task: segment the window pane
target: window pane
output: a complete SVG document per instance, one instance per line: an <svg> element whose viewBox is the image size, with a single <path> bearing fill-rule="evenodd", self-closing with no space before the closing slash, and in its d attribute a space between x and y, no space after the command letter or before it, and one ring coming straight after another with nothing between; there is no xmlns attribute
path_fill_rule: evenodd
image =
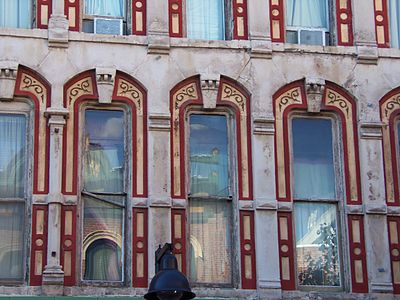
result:
<svg viewBox="0 0 400 300"><path fill-rule="evenodd" d="M123 17L124 15L124 0L85 0L85 14L89 15L104 16L119 17Z"/></svg>
<svg viewBox="0 0 400 300"><path fill-rule="evenodd" d="M190 187L190 192L192 196L229 196L228 156L228 148L227 125L227 121L225 116L213 115L190 115L190 174L191 178Z"/></svg>
<svg viewBox="0 0 400 300"><path fill-rule="evenodd" d="M297 258L297 265L299 285L341 286L340 273L340 264L338 248L338 239L337 212L335 204L307 203L295 203L296 250Z"/></svg>
<svg viewBox="0 0 400 300"><path fill-rule="evenodd" d="M392 47L399 48L400 33L400 24L399 20L400 14L400 4L398 0L389 0L389 11L390 31L390 39L391 45Z"/></svg>
<svg viewBox="0 0 400 300"><path fill-rule="evenodd" d="M187 22L187 37L195 39L218 40L224 40L224 0L186 0Z"/></svg>
<svg viewBox="0 0 400 300"><path fill-rule="evenodd" d="M190 203L190 229L190 253L190 281L198 283L204 283L227 284L231 283L231 270L232 246L231 234L232 230L230 221L231 217L230 202L226 201L195 200L191 198Z"/></svg>
<svg viewBox="0 0 400 300"><path fill-rule="evenodd" d="M23 244L24 236L23 238L24 228L24 203L0 203L0 239L1 243L0 250L0 280L19 280L23 279Z"/></svg>
<svg viewBox="0 0 400 300"><path fill-rule="evenodd" d="M292 121L293 147L293 153L294 165L293 169L294 175L294 197L297 199L335 199L335 176L333 158L332 133L332 124L331 120L325 119L317 119L295 118Z"/></svg>
<svg viewBox="0 0 400 300"><path fill-rule="evenodd" d="M85 156L84 185L85 189L92 192L124 192L124 163L125 159L124 148L124 123L123 119L124 115L122 111L113 111L87 110L85 114Z"/></svg>
<svg viewBox="0 0 400 300"><path fill-rule="evenodd" d="M0 0L0 27L19 28L31 28L31 10L32 12L31 1L33 0Z"/></svg>
<svg viewBox="0 0 400 300"><path fill-rule="evenodd" d="M0 139L1 143L0 152L0 197L4 197L11 198L15 197L23 199L24 195L26 172L26 118L22 115L14 115L0 114Z"/></svg>
<svg viewBox="0 0 400 300"><path fill-rule="evenodd" d="M121 251L123 244L123 226L124 212L122 208L109 203L89 198L84 198L83 246L84 257L83 266L84 280L122 281L122 255Z"/></svg>
<svg viewBox="0 0 400 300"><path fill-rule="evenodd" d="M329 20L327 11L328 7L328 0L286 0L286 25L296 27L326 28L327 30L329 27Z"/></svg>

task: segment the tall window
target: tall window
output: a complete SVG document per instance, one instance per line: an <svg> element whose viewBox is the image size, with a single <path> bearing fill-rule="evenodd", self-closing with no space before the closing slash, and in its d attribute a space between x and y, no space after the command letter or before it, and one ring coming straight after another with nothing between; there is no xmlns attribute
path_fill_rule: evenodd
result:
<svg viewBox="0 0 400 300"><path fill-rule="evenodd" d="M186 0L187 34L187 38L211 40L225 40L225 5L224 0Z"/></svg>
<svg viewBox="0 0 400 300"><path fill-rule="evenodd" d="M232 191L230 182L229 149L227 115L190 114L189 119L190 127L189 150L190 185L189 206L189 276L192 283L205 284L232 285L232 249L234 245L232 241Z"/></svg>
<svg viewBox="0 0 400 300"><path fill-rule="evenodd" d="M6 114L0 113L0 139L1 143L0 152L0 249L0 281L21 281L24 277L24 227L26 188L27 168L27 135L26 131L27 123L27 116L20 114Z"/></svg>
<svg viewBox="0 0 400 300"><path fill-rule="evenodd" d="M390 35L390 39L391 47L398 48L400 47L400 21L399 23L400 17L400 4L398 0L388 0L389 8L389 15Z"/></svg>
<svg viewBox="0 0 400 300"><path fill-rule="evenodd" d="M82 198L83 202L83 255L82 272L84 280L123 281L124 262L123 258L124 248L124 219L126 202L125 183L125 165L126 160L124 115L123 111L100 110L88 109L85 112L85 122L83 156L84 161Z"/></svg>
<svg viewBox="0 0 400 300"><path fill-rule="evenodd" d="M285 0L286 22L286 39L288 43L318 45L324 45L329 44L330 19L329 10L329 0Z"/></svg>
<svg viewBox="0 0 400 300"><path fill-rule="evenodd" d="M0 27L13 28L31 28L31 22L32 18L31 14L32 10L32 0L0 0Z"/></svg>
<svg viewBox="0 0 400 300"><path fill-rule="evenodd" d="M121 34L125 31L126 23L126 15L125 0L84 0L84 8L83 31L87 32L103 34Z"/></svg>
<svg viewBox="0 0 400 300"><path fill-rule="evenodd" d="M333 144L334 120L326 118L314 118L294 117L291 124L292 128L292 149L293 161L292 165L294 206L295 236L298 286L342 287L341 274L341 262L339 242L339 221L338 214L339 196L337 175L338 171L336 166L338 162L335 153L335 148Z"/></svg>

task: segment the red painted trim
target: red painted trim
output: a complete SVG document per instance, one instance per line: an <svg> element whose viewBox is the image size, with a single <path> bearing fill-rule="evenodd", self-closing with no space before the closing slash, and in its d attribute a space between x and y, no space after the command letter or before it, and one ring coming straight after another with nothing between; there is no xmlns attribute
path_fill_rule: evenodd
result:
<svg viewBox="0 0 400 300"><path fill-rule="evenodd" d="M71 1L69 0L64 0L64 13L68 20L69 14L69 9L72 8L75 10L75 26L69 26L69 30L74 31L79 31L80 19L80 1L78 0Z"/></svg>
<svg viewBox="0 0 400 300"><path fill-rule="evenodd" d="M145 208L133 208L133 228L132 251L132 271L133 287L147 288L148 282L148 210ZM135 259L137 254L142 253L144 256L144 272L143 277L138 277L135 271L136 270L135 265ZM144 229L143 227L144 237L138 237L137 234L138 227L136 222L138 213L143 213L144 217ZM139 247L141 243L142 247Z"/></svg>
<svg viewBox="0 0 400 300"><path fill-rule="evenodd" d="M50 16L52 12L52 0L37 0L37 4L36 8L37 14L37 28L43 29L47 29L48 28L48 24L43 24L41 23L42 17L41 6L47 6L48 8L47 22L49 22Z"/></svg>
<svg viewBox="0 0 400 300"><path fill-rule="evenodd" d="M254 211L245 211L241 210L239 214L240 214L240 244L241 266L241 280L243 289L256 289L256 260L255 247L256 247L255 243L254 222ZM246 279L245 272L245 257L249 255L251 256L252 279ZM243 222L245 216L250 216L250 239L245 239L244 234L244 226ZM245 245L250 246L250 250L246 250Z"/></svg>
<svg viewBox="0 0 400 300"><path fill-rule="evenodd" d="M182 5L183 7L183 1L181 0L168 0L168 4L169 24L169 33L170 37L183 37L183 10ZM172 30L172 23L173 17L172 19L173 14L178 14L179 18L179 32L177 33L173 33ZM173 6L174 8L176 4L178 7L175 11L173 8Z"/></svg>
<svg viewBox="0 0 400 300"><path fill-rule="evenodd" d="M77 123L77 120L74 120L74 134L73 157L72 167L73 169L73 174L72 191L67 193L66 188L66 168L71 168L71 162L66 162L67 144L68 128L69 127L65 126L63 136L63 141L62 174L62 193L68 195L76 195L77 191L77 169L78 165L77 156L79 144L79 137L75 134L77 133L76 128L79 123ZM82 79L87 77L91 77L93 88L93 94L89 95L89 94L79 97L76 101L77 103L83 99L88 100L98 99L98 95L95 74L94 70L90 70L81 73L77 75L72 78L64 85L64 89L63 93L64 97L64 107L69 108L70 104L68 99L67 90L74 84L78 81Z"/></svg>
<svg viewBox="0 0 400 300"><path fill-rule="evenodd" d="M135 35L146 35L146 0L133 0L132 3L132 33ZM136 27L135 17L137 12L143 13L142 14L143 26L142 30L138 30Z"/></svg>
<svg viewBox="0 0 400 300"><path fill-rule="evenodd" d="M340 9L340 0L336 0L336 17L337 23L338 45L341 46L352 46L353 44L353 37L352 18L352 13L351 0L347 0L347 9ZM349 40L348 42L344 42L342 38L341 31L341 25L344 24L348 25ZM346 14L347 17L344 21L341 17L342 14Z"/></svg>
<svg viewBox="0 0 400 300"><path fill-rule="evenodd" d="M397 285L394 281L393 268L393 262L398 261L396 262L400 261L400 255L396 256L392 254L396 252L400 252L400 218L398 217L392 216L388 216L387 219L388 232L389 240L389 247L391 263L392 280L394 292L396 294L400 294L400 285L398 282ZM394 243L394 242L391 237L390 233L390 229L389 222L395 222L397 227L397 243Z"/></svg>
<svg viewBox="0 0 400 300"><path fill-rule="evenodd" d="M276 42L283 43L285 40L285 32L284 13L283 0L279 0L279 5L273 5L271 0L270 2L269 0L270 6L270 26L271 36L272 42ZM279 28L280 34L280 38L277 38L273 37L273 33L272 31L273 25L273 21L278 21L280 26ZM276 16L272 13L275 11L279 12Z"/></svg>
<svg viewBox="0 0 400 300"><path fill-rule="evenodd" d="M233 38L237 40L247 40L248 38L248 17L247 4L247 0L242 0L242 4L237 2L239 1L235 0L233 2L233 11L234 25ZM238 25L237 18L242 17L244 21L244 34L243 36L239 36L238 31Z"/></svg>
<svg viewBox="0 0 400 300"><path fill-rule="evenodd" d="M147 197L148 193L148 169L147 165L148 159L148 152L147 148L148 146L147 139L148 141L147 118L147 91L145 87L139 82L133 78L129 75L125 73L118 71L116 74L113 95L113 100L120 101L126 103L131 107L132 112L132 152L135 155L137 146L135 142L137 139L137 133L135 129L137 128L137 109L136 104L132 102L129 98L121 96L117 96L118 86L118 82L122 79L128 82L138 88L143 95L143 103L139 103L142 107L143 113L143 125L142 123L143 131L143 157L137 157L134 155L132 157L132 174L133 178L132 187L132 191L133 197ZM141 162L143 169L143 193L139 194L137 190L137 183L138 179L136 166Z"/></svg>
<svg viewBox="0 0 400 300"><path fill-rule="evenodd" d="M77 205L68 205L70 206L63 205L61 211L61 235L60 246L61 250L60 259L61 266L65 267L64 266L64 255L65 251L71 251L71 276L64 276L64 286L74 286L76 283L76 238L77 240L76 233L77 211ZM67 211L72 211L72 235L65 235L65 217ZM68 247L68 240L71 243Z"/></svg>
<svg viewBox="0 0 400 300"><path fill-rule="evenodd" d="M182 273L186 275L187 271L186 267L186 210L184 209L171 209L171 234L172 238L173 250L174 256L175 254L179 254L181 255L182 265ZM182 237L178 238L175 236L175 224L174 219L175 215L180 215L181 217L181 236ZM182 246L178 249L174 246L178 243Z"/></svg>
<svg viewBox="0 0 400 300"><path fill-rule="evenodd" d="M293 234L292 217L292 213L288 212L278 212L278 229L279 247L279 251L280 261L279 259L280 268L281 286L282 290L295 290L296 286L295 278L294 261L294 255ZM281 261L283 257L287 257L289 259L289 263L290 279L286 280L283 279L282 270L282 263ZM286 240L282 239L281 234L280 222L280 218L286 218L287 220L288 239ZM282 251L286 249L288 251Z"/></svg>
<svg viewBox="0 0 400 300"><path fill-rule="evenodd" d="M47 260L47 248L48 226L48 205L38 205L34 204L32 207L32 231L31 250L30 273L30 286L40 286L42 283L42 275L35 275L35 262L36 258L35 251L42 251L42 271L43 273ZM44 210L44 223L43 234L38 234L36 231L36 226L37 222L36 215L39 210ZM41 245L36 243L39 239L43 242Z"/></svg>
<svg viewBox="0 0 400 300"><path fill-rule="evenodd" d="M400 109L398 109L393 111L389 117L389 122L388 127L389 125L390 142L391 152L392 166L391 170L386 170L386 164L384 163L384 167L385 171L384 174L385 182L386 184L386 171L392 172L393 181L394 189L394 203L390 202L391 203L387 202L387 205L392 206L400 206L399 187L398 162L396 146L397 141L395 131L395 122L400 114ZM383 112L382 110L385 103L387 101L392 97L400 93L400 87L397 87L383 96L379 103L380 113L381 117ZM387 157L385 157L385 151L383 151L383 159L385 163ZM386 198L387 200L387 188L385 183L385 187ZM382 147L386 147L385 146L382 139Z"/></svg>
<svg viewBox="0 0 400 300"><path fill-rule="evenodd" d="M368 293L368 283L366 257L365 243L364 228L363 216L359 215L348 215L348 221L349 243L350 258L351 270L352 292L357 293ZM355 260L361 260L362 264L363 274L363 283L357 283L355 276L355 269L354 264ZM354 243L352 233L352 220L359 220L360 228L360 242ZM359 254L355 254L355 247L361 250Z"/></svg>
<svg viewBox="0 0 400 300"><path fill-rule="evenodd" d="M373 1L374 3L374 9L375 25L375 29L376 37L378 37L377 26L383 26L384 30L384 33L385 43L378 43L378 39L376 38L377 42L378 47L381 48L386 48L390 47L389 39L389 22L388 14L387 1L386 0L382 0L382 11L378 11L376 8L375 1ZM378 19L383 19L379 22Z"/></svg>
<svg viewBox="0 0 400 300"><path fill-rule="evenodd" d="M34 142L33 149L34 153L33 170L33 194L47 194L49 190L49 158L50 136L50 131L48 126L46 129L46 135L45 139L46 143L45 150L46 161L44 162L45 166L44 190L38 190L38 174L39 152L39 127L41 115L40 112L40 101L35 94L20 89L22 78L22 74L26 74L32 77L39 82L45 87L47 96L46 103L46 107L49 107L51 104L51 90L50 85L46 79L38 73L24 66L20 66L18 70L14 94L17 96L29 97L32 101L34 106Z"/></svg>

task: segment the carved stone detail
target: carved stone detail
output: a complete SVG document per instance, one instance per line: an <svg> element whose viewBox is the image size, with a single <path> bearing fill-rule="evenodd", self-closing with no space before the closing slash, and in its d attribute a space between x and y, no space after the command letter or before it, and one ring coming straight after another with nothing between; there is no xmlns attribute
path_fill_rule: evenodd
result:
<svg viewBox="0 0 400 300"><path fill-rule="evenodd" d="M321 108L322 98L324 93L325 87L325 80L321 79L313 78L306 78L305 83L306 90L307 96L307 111L312 113L316 113L320 112Z"/></svg>
<svg viewBox="0 0 400 300"><path fill-rule="evenodd" d="M219 84L219 80L217 79L201 79L201 85L203 100L203 108L206 109L214 109L216 106L218 92Z"/></svg>
<svg viewBox="0 0 400 300"><path fill-rule="evenodd" d="M96 68L96 74L97 88L99 96L99 103L104 103L108 104L111 103L114 85L116 70L112 68Z"/></svg>
<svg viewBox="0 0 400 300"><path fill-rule="evenodd" d="M18 65L16 62L2 61L4 62L0 62L0 100L11 100L13 99L16 81L17 71Z"/></svg>

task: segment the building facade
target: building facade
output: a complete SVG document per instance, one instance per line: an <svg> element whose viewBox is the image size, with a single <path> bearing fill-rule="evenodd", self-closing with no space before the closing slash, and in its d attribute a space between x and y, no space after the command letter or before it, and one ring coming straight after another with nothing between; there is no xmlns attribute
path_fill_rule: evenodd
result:
<svg viewBox="0 0 400 300"><path fill-rule="evenodd" d="M143 296L154 273L154 252L161 243L172 242L180 270L186 274L198 298L304 299L394 299L400 291L400 197L399 186L400 62L399 37L400 11L396 0L309 0L305 1L283 0L119 0L0 0L0 295L5 297L26 296Z"/></svg>

